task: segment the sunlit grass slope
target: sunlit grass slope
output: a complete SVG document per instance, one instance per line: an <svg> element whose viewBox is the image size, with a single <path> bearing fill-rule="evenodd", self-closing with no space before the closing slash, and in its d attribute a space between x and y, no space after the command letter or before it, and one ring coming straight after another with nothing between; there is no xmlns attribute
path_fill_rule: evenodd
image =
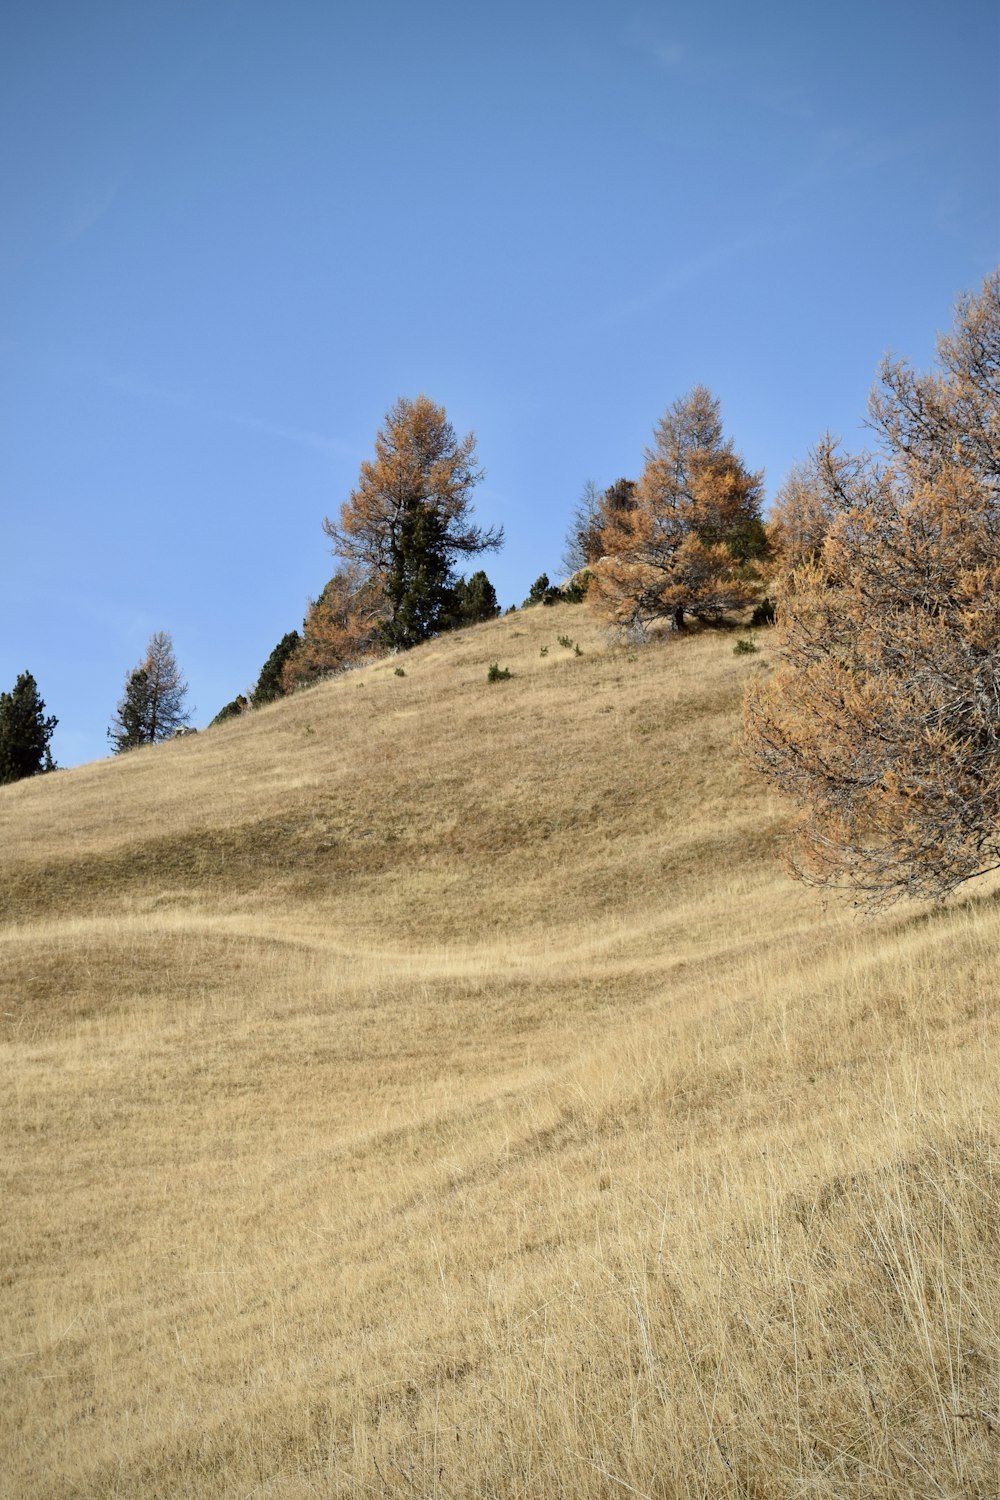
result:
<svg viewBox="0 0 1000 1500"><path fill-rule="evenodd" d="M370 667L196 738L0 790L0 1016L3 1064L0 1493L5 1496L794 1497L996 1497L1000 1492L1000 1193L997 990L1000 909L981 891L936 913L909 908L867 925L787 881L779 863L783 811L743 775L732 749L742 681L768 657L733 657L731 636L713 632L636 651L609 647L583 608L528 610ZM511 668L510 681L487 683L490 662Z"/></svg>

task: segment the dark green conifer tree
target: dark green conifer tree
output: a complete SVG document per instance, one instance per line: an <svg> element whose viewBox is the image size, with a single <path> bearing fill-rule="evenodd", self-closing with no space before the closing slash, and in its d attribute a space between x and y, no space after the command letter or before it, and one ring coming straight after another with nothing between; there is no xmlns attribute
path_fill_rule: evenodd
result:
<svg viewBox="0 0 1000 1500"><path fill-rule="evenodd" d="M285 696L282 675L285 664L299 646L301 638L297 629L285 634L268 657L261 670L250 701L254 707L259 707Z"/></svg>
<svg viewBox="0 0 1000 1500"><path fill-rule="evenodd" d="M58 722L54 716L44 716L45 703L39 696L36 681L29 672L19 674L12 692L0 694L0 784L11 783L55 768L48 743Z"/></svg>
<svg viewBox="0 0 1000 1500"><path fill-rule="evenodd" d="M151 715L151 686L147 672L143 666L137 666L128 676L122 698L117 706L108 734L114 753L118 754L152 742L150 721Z"/></svg>
<svg viewBox="0 0 1000 1500"><path fill-rule="evenodd" d="M546 594L551 586L547 573L542 573L533 583L522 607L529 607L543 602Z"/></svg>
<svg viewBox="0 0 1000 1500"><path fill-rule="evenodd" d="M469 579L460 578L455 587L457 603L456 624L460 626L468 625L495 618L499 615L500 609L494 587L484 571L479 569L471 575Z"/></svg>
<svg viewBox="0 0 1000 1500"><path fill-rule="evenodd" d="M242 715L250 706L246 695L238 694L236 698L225 705L214 717L210 722L208 728L214 727L231 719Z"/></svg>
<svg viewBox="0 0 1000 1500"><path fill-rule="evenodd" d="M392 613L383 626L384 639L389 647L406 648L415 645L448 626L456 615L457 600L449 558L445 520L430 504L418 503L405 513L400 522L395 551L385 584L385 593Z"/></svg>

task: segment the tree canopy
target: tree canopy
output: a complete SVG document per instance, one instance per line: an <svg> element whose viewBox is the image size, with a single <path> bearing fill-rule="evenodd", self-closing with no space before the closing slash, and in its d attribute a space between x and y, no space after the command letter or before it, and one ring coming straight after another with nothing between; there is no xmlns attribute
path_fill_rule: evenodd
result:
<svg viewBox="0 0 1000 1500"><path fill-rule="evenodd" d="M151 636L143 660L126 675L124 691L107 731L115 755L147 744L154 744L170 738L190 722L190 713L183 707L188 689L177 666L170 634L160 631Z"/></svg>
<svg viewBox="0 0 1000 1500"><path fill-rule="evenodd" d="M573 514L567 536L562 561L567 573L571 576L589 568L601 559L604 552L603 533L616 513L634 508L635 482L625 478L620 478L601 493L593 481L587 481Z"/></svg>
<svg viewBox="0 0 1000 1500"><path fill-rule="evenodd" d="M19 675L11 692L0 693L0 784L7 784L54 769L49 742L58 722L57 717L44 715L45 704L39 694L35 678L27 671Z"/></svg>
<svg viewBox="0 0 1000 1500"><path fill-rule="evenodd" d="M261 669L250 700L253 707L261 707L283 696L286 690L283 683L283 673L286 662L292 657L300 643L300 635L297 629L284 634L270 654Z"/></svg>
<svg viewBox="0 0 1000 1500"><path fill-rule="evenodd" d="M375 440L375 457L362 464L357 484L341 508L336 522L327 517L323 525L336 553L354 571L359 583L379 595L380 630L387 646L411 646L446 626L455 609L453 562L458 558L500 548L503 538L502 528L484 530L472 523L471 496L482 477L473 433L459 440L443 409L421 394L413 402L402 397L391 407Z"/></svg>
<svg viewBox="0 0 1000 1500"><path fill-rule="evenodd" d="M761 515L764 476L750 471L723 432L719 401L704 387L698 385L669 407L655 430L653 447L648 449L638 485L613 498L609 490L600 540L601 556L593 565L595 583L588 596L611 623L643 631L656 620L667 619L680 630L686 615L709 620L751 601L759 591L759 578L748 565L767 551Z"/></svg>
<svg viewBox="0 0 1000 1500"><path fill-rule="evenodd" d="M886 362L870 401L870 422L882 440L879 456L850 458L829 445L820 450L814 475L832 522L816 558L792 569L781 592L779 618L784 640L779 670L754 684L747 698L745 745L753 764L800 805L794 871L816 884L845 887L870 906L907 896L938 897L1000 863L1000 274L995 272L977 295L961 299L952 332L938 341L938 371L916 375L904 362Z"/></svg>
<svg viewBox="0 0 1000 1500"><path fill-rule="evenodd" d="M463 577L459 578L455 586L456 611L455 623L460 626L471 625L492 619L499 615L500 608L494 587L484 570L476 570L467 580Z"/></svg>
<svg viewBox="0 0 1000 1500"><path fill-rule="evenodd" d="M382 650L382 621L384 617L384 597L380 581L357 565L347 565L337 570L316 600L311 602L303 623L301 639L282 667L282 685L285 692L313 683L374 651Z"/></svg>
<svg viewBox="0 0 1000 1500"><path fill-rule="evenodd" d="M835 515L836 492L831 490L829 479L830 465L836 462L836 445L828 436L805 461L794 465L777 494L770 510L767 532L779 568L789 569L814 560L818 557Z"/></svg>

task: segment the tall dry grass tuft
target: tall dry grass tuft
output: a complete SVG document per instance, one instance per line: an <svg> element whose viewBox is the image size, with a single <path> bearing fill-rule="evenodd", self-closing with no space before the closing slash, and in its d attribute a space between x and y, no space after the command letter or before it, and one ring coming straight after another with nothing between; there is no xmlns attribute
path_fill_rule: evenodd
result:
<svg viewBox="0 0 1000 1500"><path fill-rule="evenodd" d="M715 632L633 653L608 647L581 610L531 609L426 646L408 656L405 679L384 662L196 738L0 793L0 1023L4 1063L0 1492L13 1496L741 1497L991 1497L1000 1471L1000 1322L996 969L1000 914L989 895L863 924L784 881L778 858L782 810L742 777L730 746L746 664ZM511 668L508 682L486 684L490 661Z"/></svg>

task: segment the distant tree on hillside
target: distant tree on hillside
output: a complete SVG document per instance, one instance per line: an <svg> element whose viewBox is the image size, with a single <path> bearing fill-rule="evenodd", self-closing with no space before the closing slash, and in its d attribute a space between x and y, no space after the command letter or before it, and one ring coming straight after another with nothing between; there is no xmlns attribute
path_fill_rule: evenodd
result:
<svg viewBox="0 0 1000 1500"><path fill-rule="evenodd" d="M556 587L552 585L547 573L543 573L534 580L524 601L522 607L527 608L543 603L547 594Z"/></svg>
<svg viewBox="0 0 1000 1500"><path fill-rule="evenodd" d="M209 729L239 716L251 709L261 707L285 695L288 690L285 684L284 671L287 663L302 643L298 631L294 630L284 635L267 658L258 676L255 686L246 694L238 694L219 711L209 723Z"/></svg>
<svg viewBox="0 0 1000 1500"><path fill-rule="evenodd" d="M566 574L570 576L580 571L596 560L595 548L598 543L601 529L601 492L593 480L587 480L572 516L566 538L562 561Z"/></svg>
<svg viewBox="0 0 1000 1500"><path fill-rule="evenodd" d="M175 660L170 634L160 631L151 637L143 660L127 674L124 691L108 729L108 735L115 755L143 745L157 743L170 738L189 723L190 714L183 705L188 690Z"/></svg>
<svg viewBox="0 0 1000 1500"><path fill-rule="evenodd" d="M568 575L572 575L589 568L603 556L603 532L614 514L634 508L635 482L621 477L602 492L597 487L592 480L588 480L573 515L567 537L562 561Z"/></svg>
<svg viewBox="0 0 1000 1500"><path fill-rule="evenodd" d="M401 397L390 409L375 441L375 457L362 463L357 485L341 507L338 520L325 519L324 528L338 554L373 601L378 595L381 634L386 647L410 646L445 627L455 612L453 565L456 559L501 547L503 529L481 530L471 520L471 494L482 478L472 432L459 441L442 408L423 395L411 401Z"/></svg>
<svg viewBox="0 0 1000 1500"><path fill-rule="evenodd" d="M492 619L499 615L500 608L494 587L484 571L478 570L467 580L463 577L457 580L454 591L456 603L455 623L461 626L473 624Z"/></svg>
<svg viewBox="0 0 1000 1500"><path fill-rule="evenodd" d="M301 638L297 630L292 630L284 635L272 651L262 667L251 696L251 702L254 707L261 707L285 695L286 690L283 684L283 672L286 663L298 648Z"/></svg>
<svg viewBox="0 0 1000 1500"><path fill-rule="evenodd" d="M403 513L398 526L398 541L383 581L388 613L382 624L382 635L390 648L411 648L449 626L457 614L458 603L446 536L446 521L437 509L420 502Z"/></svg>
<svg viewBox="0 0 1000 1500"><path fill-rule="evenodd" d="M350 565L339 569L329 581L318 598L310 604L303 624L302 637L282 668L282 683L285 693L313 683L372 653L384 651L382 628L384 616L384 598L381 583L358 566Z"/></svg>
<svg viewBox="0 0 1000 1500"><path fill-rule="evenodd" d="M150 685L146 669L141 665L131 670L126 679L123 695L118 704L108 730L108 737L116 755L152 742L149 734L150 712Z"/></svg>
<svg viewBox="0 0 1000 1500"><path fill-rule="evenodd" d="M226 704L211 720L208 727L211 728L243 715L251 706L247 697L239 693L235 698Z"/></svg>
<svg viewBox="0 0 1000 1500"><path fill-rule="evenodd" d="M45 704L39 694L35 680L28 671L18 676L11 692L0 693L0 784L10 783L54 769L49 743L58 721L54 716L44 716Z"/></svg>
<svg viewBox="0 0 1000 1500"><path fill-rule="evenodd" d="M719 401L700 385L669 407L656 429L639 483L607 518L600 537L601 557L593 563L594 583L587 595L605 618L617 625L642 630L661 618L682 630L686 614L709 620L752 601L760 591L760 578L752 563L766 554L767 544L761 514L763 475L750 471L723 432Z"/></svg>
<svg viewBox="0 0 1000 1500"><path fill-rule="evenodd" d="M880 461L821 452L816 471L824 505L834 517L816 558L792 570L778 605L784 640L781 666L751 687L745 707L745 748L754 765L801 807L793 869L809 882L848 889L867 905L882 905L901 896L941 897L964 881L1000 865L1000 269L976 296L961 299L953 332L938 342L939 372L915 375L905 364L887 362L870 400L870 422L883 440Z"/></svg>

